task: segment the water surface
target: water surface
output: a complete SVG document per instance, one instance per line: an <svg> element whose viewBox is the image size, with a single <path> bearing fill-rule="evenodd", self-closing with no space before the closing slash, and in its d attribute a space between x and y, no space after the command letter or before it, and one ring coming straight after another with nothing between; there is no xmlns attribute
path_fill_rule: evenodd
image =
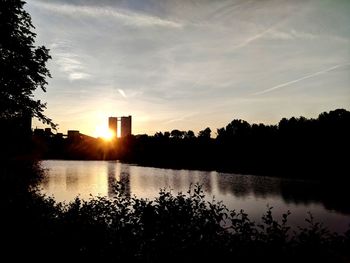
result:
<svg viewBox="0 0 350 263"><path fill-rule="evenodd" d="M113 196L113 183L118 180L126 181L127 191L133 196L152 199L157 196L161 188L167 188L176 194L180 192L186 193L191 185L198 183L202 185L208 200L223 201L228 208L238 210L242 209L249 214L251 219L258 220L265 211L267 206L273 206L273 214L279 217L289 209L292 213L289 219L289 223L294 226L299 225L305 225L305 219L310 211L317 221L322 222L332 230L340 232L344 232L350 224L350 209L345 199L346 195L339 190L334 191L317 182L302 180L223 173L212 171L180 170L145 167L113 161L72 161L49 160L42 161L42 165L47 171L47 175L41 184L42 192L53 197L58 201L71 201L78 196L84 199L88 199L92 196Z"/></svg>

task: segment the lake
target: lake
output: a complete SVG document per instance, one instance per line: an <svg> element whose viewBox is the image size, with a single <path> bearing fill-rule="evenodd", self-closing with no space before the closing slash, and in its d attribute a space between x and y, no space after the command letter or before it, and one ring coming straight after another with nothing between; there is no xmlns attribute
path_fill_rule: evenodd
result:
<svg viewBox="0 0 350 263"><path fill-rule="evenodd" d="M167 188L175 194L179 192L186 193L191 185L198 183L203 186L208 201L216 200L221 201L230 209L238 210L242 209L249 214L250 218L258 221L266 210L267 206L273 206L273 215L279 218L289 209L292 213L289 217L289 224L293 226L304 226L309 211L313 215L316 221L321 222L333 231L345 232L350 224L350 208L348 202L348 191L336 188L332 191L332 186L313 181L236 174L208 171L164 169L149 167L145 167L113 161L78 161L56 160L47 160L40 163L46 171L46 176L42 181L40 185L42 193L55 198L58 202L69 202L78 196L87 200L93 196L104 196L113 197L113 183L120 180L126 183L126 188L131 196L152 199L158 195L160 189Z"/></svg>

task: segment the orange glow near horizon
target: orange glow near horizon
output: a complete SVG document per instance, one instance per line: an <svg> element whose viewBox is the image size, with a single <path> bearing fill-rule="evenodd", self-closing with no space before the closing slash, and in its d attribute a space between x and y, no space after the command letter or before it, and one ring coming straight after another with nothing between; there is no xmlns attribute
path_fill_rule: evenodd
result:
<svg viewBox="0 0 350 263"><path fill-rule="evenodd" d="M95 130L95 136L101 138L102 138L107 141L109 141L113 139L116 136L114 132L110 129L106 127L102 126L97 126Z"/></svg>

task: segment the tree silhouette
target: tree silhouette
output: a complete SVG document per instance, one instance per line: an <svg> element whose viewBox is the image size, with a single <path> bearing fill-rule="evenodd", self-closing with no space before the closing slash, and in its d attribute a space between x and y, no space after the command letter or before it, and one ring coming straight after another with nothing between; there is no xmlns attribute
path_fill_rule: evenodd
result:
<svg viewBox="0 0 350 263"><path fill-rule="evenodd" d="M185 132L184 138L189 139L194 139L195 137L195 135L193 131L191 130L187 130L189 131Z"/></svg>
<svg viewBox="0 0 350 263"><path fill-rule="evenodd" d="M175 129L173 130L172 130L170 134L172 138L177 139L181 139L183 137L184 133L185 132Z"/></svg>
<svg viewBox="0 0 350 263"><path fill-rule="evenodd" d="M246 137L250 134L251 130L251 125L247 122L243 120L239 119L235 119L232 121L225 127L227 128L221 128L217 130L218 138L220 140L231 139L235 137L235 136Z"/></svg>
<svg viewBox="0 0 350 263"><path fill-rule="evenodd" d="M47 83L46 78L51 77L49 71L46 67L46 63L51 57L48 52L49 50L43 46L34 46L36 34L32 30L34 27L31 21L31 17L23 8L25 1L13 0L11 1L0 1L0 33L1 31L0 43L0 119L10 119L30 114L32 116L37 117L41 122L51 125L54 129L56 126L52 120L43 114L46 104L34 98L33 92L38 88L45 92Z"/></svg>
<svg viewBox="0 0 350 263"><path fill-rule="evenodd" d="M199 131L198 136L198 138L207 139L209 139L211 135L211 129L208 127L203 130Z"/></svg>

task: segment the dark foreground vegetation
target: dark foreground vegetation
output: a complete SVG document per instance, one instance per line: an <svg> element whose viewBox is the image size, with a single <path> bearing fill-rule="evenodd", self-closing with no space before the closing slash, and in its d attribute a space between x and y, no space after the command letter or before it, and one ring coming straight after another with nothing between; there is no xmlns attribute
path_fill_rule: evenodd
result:
<svg viewBox="0 0 350 263"><path fill-rule="evenodd" d="M347 176L350 172L346 153L350 147L350 112L344 109L339 109L328 112L323 112L315 119L309 119L302 117L283 118L277 125L251 124L243 120L235 119L225 127L218 129L216 138L211 138L211 129L207 128L199 132L197 137L193 131L186 131L174 130L170 132L158 132L153 136L143 135L131 136L108 142L84 136L78 138L68 139L46 136L34 136L34 152L42 158L53 159L96 159L101 160L116 159L148 166L210 170L241 173L320 179L329 179L330 175L334 178L348 180Z"/></svg>
<svg viewBox="0 0 350 263"><path fill-rule="evenodd" d="M350 262L350 231L343 234L331 233L309 215L307 228L291 229L288 225L288 211L283 215L272 216L273 209L269 207L260 222L252 222L244 211L228 211L224 204L214 201L210 202L204 201L204 194L200 186L194 186L185 194L161 190L156 199L151 201L129 196L122 182L115 185L115 197L111 199L99 197L86 201L77 198L74 202L67 204L56 204L53 199L39 195L35 187L35 182L40 179L42 172L38 166L31 163L17 163L1 164L1 184L3 188L0 199L2 215L1 231L2 247L1 257L10 256L11 261L25 257L27 261L86 260L111 260L115 262L122 260L142 262L162 262L166 261L195 262L213 260L226 260L242 262L258 261L263 262Z"/></svg>

